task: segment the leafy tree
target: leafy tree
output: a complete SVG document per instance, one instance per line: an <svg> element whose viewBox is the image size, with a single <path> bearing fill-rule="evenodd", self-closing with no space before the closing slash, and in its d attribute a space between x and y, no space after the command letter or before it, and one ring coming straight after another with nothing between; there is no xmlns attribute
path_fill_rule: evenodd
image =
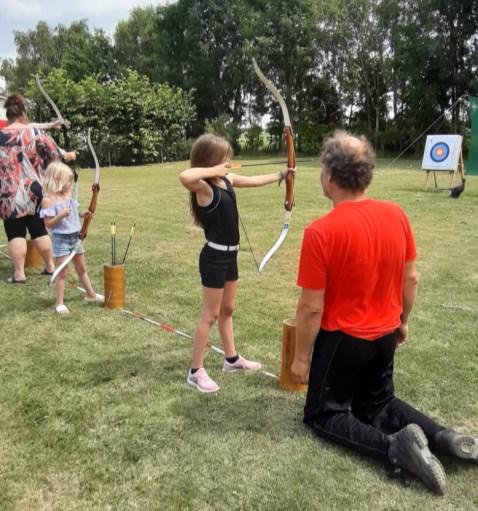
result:
<svg viewBox="0 0 478 511"><path fill-rule="evenodd" d="M463 117L457 100L466 93L473 93L473 77L476 73L476 62L473 57L477 49L476 29L478 17L478 3L473 0L466 0L462 2L445 2L441 0L426 0L416 3L408 2L404 0L383 0L379 14L383 26L388 30L393 66L393 88L394 122L398 129L400 142L409 140L426 128L440 115L453 105L451 124L445 118L438 127L442 131L462 132Z"/></svg>
<svg viewBox="0 0 478 511"><path fill-rule="evenodd" d="M117 24L114 35L116 59L122 71L129 69L138 71L141 74L147 76L153 81L157 81L158 75L158 57L157 52L159 47L158 34L155 30L155 22L156 10L152 7L134 8L128 19Z"/></svg>
<svg viewBox="0 0 478 511"><path fill-rule="evenodd" d="M240 152L241 148L238 142L240 137L241 133L237 125L233 121L231 117L227 114L223 114L212 120L206 120L205 131L225 138L232 143L234 151L237 155Z"/></svg>
<svg viewBox="0 0 478 511"><path fill-rule="evenodd" d="M67 28L60 25L57 28L58 35L57 37L59 46L61 49L61 56L60 67L65 69L71 79L78 81L84 77L92 74L97 75L104 80L116 77L116 67L114 55L114 50L109 39L102 30L95 30L92 34L89 30L85 20L82 21L73 23Z"/></svg>
<svg viewBox="0 0 478 511"><path fill-rule="evenodd" d="M89 29L85 20L52 28L40 21L33 30L15 33L17 60L3 60L0 69L10 91L25 91L33 72L48 76L62 69L66 74L53 74L52 88L61 86L66 105L82 126L86 118L94 119L99 131L109 135L100 142L111 161L148 161L152 158L168 158L186 146L165 144L165 134L151 131L158 122L165 123L172 137L178 137L182 129L171 123L169 107L177 103L176 117L187 132L186 139L208 129L225 132L237 151L242 143L254 149L258 147L257 127L265 114L269 120L267 150L279 150L282 143L282 115L277 104L252 72L251 57L256 57L263 71L282 93L288 105L299 151L316 153L323 136L339 125L370 136L377 149L396 151L406 145L453 105L451 115L444 117L437 129L462 133L466 115L458 98L478 92L476 73L478 62L478 1L450 2L446 0L279 0L272 2L267 0L179 0L168 5L134 9L127 20L118 23L113 44L103 31ZM66 83L74 89L81 87L79 95L65 93ZM159 104L168 112L163 118L159 113Z"/></svg>
<svg viewBox="0 0 478 511"><path fill-rule="evenodd" d="M194 134L200 133L204 128L206 119L213 119L222 114L228 114L238 127L244 115L244 91L245 75L250 73L250 60L247 55L246 44L241 28L248 18L249 12L244 1L224 2L217 0L180 0L174 4L158 8L155 27L159 34L160 44L158 50L158 76L160 80L180 87L185 90L193 90L197 108L197 123L194 129Z"/></svg>
<svg viewBox="0 0 478 511"><path fill-rule="evenodd" d="M64 70L56 70L43 79L44 87L55 101L63 115L71 121L71 132L72 146L81 149L85 149L85 136L88 126L93 128L95 144L100 160L110 164L135 164L183 158L187 128L194 119L195 111L191 96L179 89L162 84L151 85L148 78L132 70L117 80L106 83L100 83L91 75L77 83L69 78ZM30 81L28 93L34 100L33 114L36 119L48 119L51 115L50 108L37 88L35 81Z"/></svg>
<svg viewBox="0 0 478 511"><path fill-rule="evenodd" d="M308 91L320 81L320 70L314 66L317 43L320 38L320 33L317 29L317 6L319 2L304 0L280 0L276 2L249 2L256 10L250 36L253 40L254 53L263 72L280 90L288 107L292 124L300 130L298 119L311 110L311 97ZM251 87L256 109L260 114L268 113L272 117L268 128L273 137L272 143L281 146L283 123L280 107L253 74ZM299 136L299 150L301 139Z"/></svg>
<svg viewBox="0 0 478 511"><path fill-rule="evenodd" d="M3 75L7 78L8 89L23 92L28 81L35 72L45 73L59 65L59 57L52 31L45 22L41 21L37 24L35 29L24 32L14 31L14 38L17 50L17 56L15 64L4 61L2 67L6 68L7 73Z"/></svg>
<svg viewBox="0 0 478 511"><path fill-rule="evenodd" d="M113 47L103 30L96 30L91 33L85 20L71 23L69 27L60 24L51 30L46 23L42 21L37 24L35 29L24 32L15 32L15 41L17 49L16 63L5 59L2 64L2 73L6 78L9 90L24 92L28 81L33 74L39 73L45 75L58 68L66 70L70 78L77 81L90 74L95 74L105 79L115 77L116 69Z"/></svg>

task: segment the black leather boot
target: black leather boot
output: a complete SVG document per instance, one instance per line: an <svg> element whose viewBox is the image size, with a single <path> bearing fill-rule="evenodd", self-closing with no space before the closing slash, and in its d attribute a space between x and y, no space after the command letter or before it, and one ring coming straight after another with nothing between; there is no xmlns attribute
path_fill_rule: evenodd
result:
<svg viewBox="0 0 478 511"><path fill-rule="evenodd" d="M428 447L428 441L422 429L417 424L410 424L394 434L390 435L390 444L388 452L388 457L393 465L403 468L421 479L424 484L433 492L440 495L445 495L447 488L447 480L445 471L439 460L432 454Z"/></svg>
<svg viewBox="0 0 478 511"><path fill-rule="evenodd" d="M446 429L438 433L435 437L434 442L438 448L447 454L450 454L461 459L472 460L478 463L478 438L466 434L460 433L450 429Z"/></svg>

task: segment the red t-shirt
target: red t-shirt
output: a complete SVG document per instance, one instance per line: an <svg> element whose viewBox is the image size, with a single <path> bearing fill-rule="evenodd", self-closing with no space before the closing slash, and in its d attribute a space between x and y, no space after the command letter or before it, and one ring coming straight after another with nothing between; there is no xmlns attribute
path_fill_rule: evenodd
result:
<svg viewBox="0 0 478 511"><path fill-rule="evenodd" d="M341 203L330 212L312 223L305 229L301 253L297 285L305 289L324 290L324 307L321 328L330 331L339 330L349 335L369 340L374 340L393 331L399 326L403 305L403 275L405 262L416 259L416 247L412 229L406 214L399 206L389 202L367 199L361 201L350 201Z"/></svg>

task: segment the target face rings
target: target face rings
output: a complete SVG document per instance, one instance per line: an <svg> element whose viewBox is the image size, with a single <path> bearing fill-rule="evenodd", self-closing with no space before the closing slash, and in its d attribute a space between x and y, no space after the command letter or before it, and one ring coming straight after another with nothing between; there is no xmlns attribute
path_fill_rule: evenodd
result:
<svg viewBox="0 0 478 511"><path fill-rule="evenodd" d="M438 142L432 146L430 152L430 156L433 161L439 163L445 161L448 157L450 153L450 149L447 143L443 142Z"/></svg>

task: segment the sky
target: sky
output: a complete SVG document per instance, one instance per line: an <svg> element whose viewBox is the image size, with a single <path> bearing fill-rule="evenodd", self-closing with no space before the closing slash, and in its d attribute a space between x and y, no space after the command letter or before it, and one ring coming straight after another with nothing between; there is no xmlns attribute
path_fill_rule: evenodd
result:
<svg viewBox="0 0 478 511"><path fill-rule="evenodd" d="M26 31L34 28L39 21L45 21L51 28L61 23L67 25L74 21L87 18L89 28L103 28L107 33L112 34L117 23L128 18L131 11L134 7L172 3L172 1L162 0L4 0L0 8L0 58L15 58L15 49L13 31Z"/></svg>

